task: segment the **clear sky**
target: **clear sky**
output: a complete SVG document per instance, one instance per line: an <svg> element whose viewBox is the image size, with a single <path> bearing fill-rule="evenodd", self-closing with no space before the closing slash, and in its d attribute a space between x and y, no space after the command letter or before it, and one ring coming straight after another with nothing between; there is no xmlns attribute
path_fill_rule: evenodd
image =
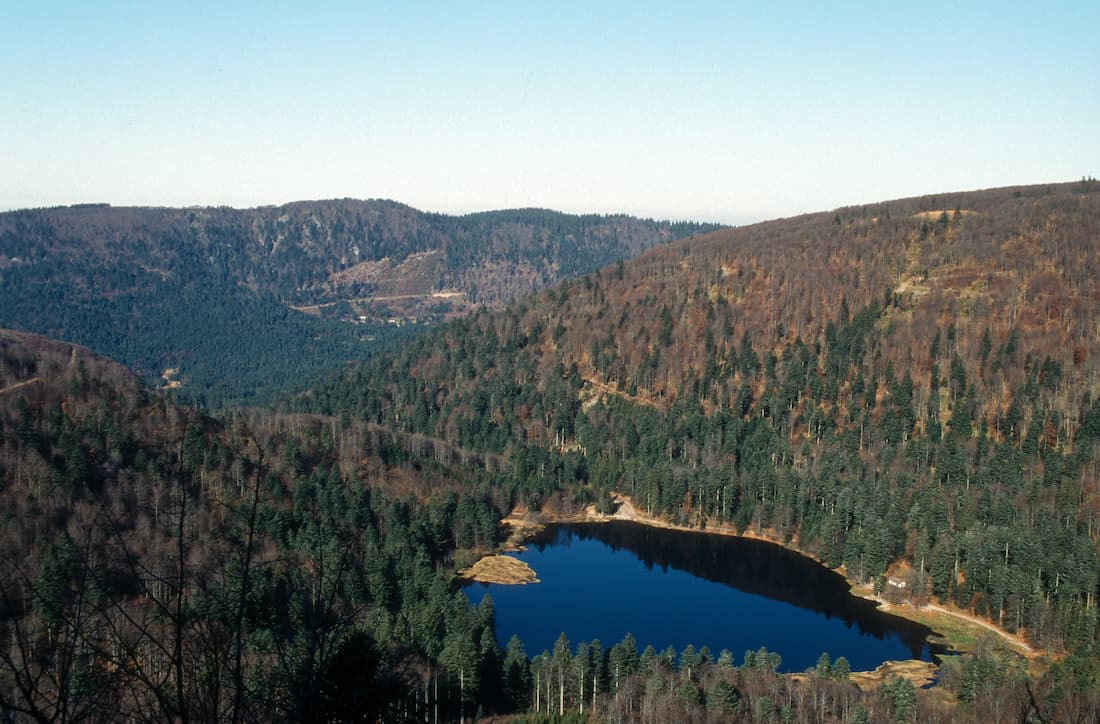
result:
<svg viewBox="0 0 1100 724"><path fill-rule="evenodd" d="M1100 176L1100 2L1046 3L736 2L346 2L56 2L0 2L0 209L100 201L116 204L246 206L333 197L390 198L427 210L455 212L527 206L738 223L909 195Z"/></svg>

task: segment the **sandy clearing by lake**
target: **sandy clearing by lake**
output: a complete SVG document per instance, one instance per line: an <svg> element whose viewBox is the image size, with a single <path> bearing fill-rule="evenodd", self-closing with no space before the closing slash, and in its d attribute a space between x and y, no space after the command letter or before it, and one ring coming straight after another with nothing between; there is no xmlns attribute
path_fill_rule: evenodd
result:
<svg viewBox="0 0 1100 724"><path fill-rule="evenodd" d="M483 583L514 585L540 582L533 570L524 562L516 558L505 555L491 555L482 558L468 568L458 571L461 577Z"/></svg>

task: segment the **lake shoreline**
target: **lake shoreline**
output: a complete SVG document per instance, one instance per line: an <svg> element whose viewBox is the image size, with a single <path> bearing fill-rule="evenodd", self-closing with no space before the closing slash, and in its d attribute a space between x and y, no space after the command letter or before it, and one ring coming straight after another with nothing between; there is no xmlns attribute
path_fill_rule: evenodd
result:
<svg viewBox="0 0 1100 724"><path fill-rule="evenodd" d="M548 513L531 514L519 506L501 522L511 531L501 550L522 550L525 542L542 531L549 525L575 523L592 523L631 522L648 527L763 541L783 548L828 568L824 562L798 546L796 537L787 542L764 531L739 531L728 525L693 527L679 524L640 512L628 495L617 493L613 495L615 510L611 513L599 513L592 504L579 513L567 515ZM958 635L958 623L995 634L1015 653L1035 664L1041 654L1019 637L1000 628L990 622L963 611L955 611L942 605L928 604L922 607L904 603L891 603L878 596L867 586L849 577L845 567L830 569L843 577L852 595L873 602L881 611L932 628L939 640L951 651L961 653L972 649L971 638ZM853 681L862 688L877 686L895 673L900 673L918 686L925 685L939 665L911 659L897 662L886 662L872 671L853 672ZM942 634L934 624L948 618L956 625L944 627L948 632Z"/></svg>

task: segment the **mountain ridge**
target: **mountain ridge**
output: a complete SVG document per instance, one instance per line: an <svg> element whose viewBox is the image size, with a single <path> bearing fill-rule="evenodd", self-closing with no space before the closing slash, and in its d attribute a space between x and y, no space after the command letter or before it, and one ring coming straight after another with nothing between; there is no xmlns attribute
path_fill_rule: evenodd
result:
<svg viewBox="0 0 1100 724"><path fill-rule="evenodd" d="M624 216L575 216L542 210L488 212L460 217L424 213L394 201L344 199L241 210L226 208L114 207L102 204L0 213L0 324L86 344L137 369L148 382L170 369L180 369L181 394L201 402L253 402L307 381L345 361L361 357L379 346L371 341L400 335L399 325L428 324L470 312L478 306L499 306L517 295L637 253L651 245L711 226L639 220Z"/></svg>
<svg viewBox="0 0 1100 724"><path fill-rule="evenodd" d="M923 345L902 340L907 350L893 349L898 364L903 356L926 376L930 370L930 347L937 327L941 335L954 325L952 351L962 350L968 363L981 356L984 329L990 328L990 343L1007 344L1013 330L1029 339L1028 350L1056 356L1065 370L1097 363L1089 347L1096 345L1093 306L1099 299L1091 237L1061 239L1007 226L1027 219L995 221L996 229L957 202L964 198L980 209L1014 202L1014 214L1023 215L1021 186L955 195L942 194L815 213L702 235L650 250L628 264L598 271L517 303L506 316L547 339L544 357L560 350L563 368L575 364L582 373L604 373L603 385L637 388L642 375L653 385L654 399L669 397L677 392L660 380L676 379L679 357L660 367L663 374L644 375L653 353L676 348L688 355L686 369L700 376L709 357L692 348L691 339L714 347L718 361L735 359L745 332L771 335L753 351L765 356L799 340L824 343L828 325L869 305L878 303L891 316L880 323L921 327L929 333ZM633 327L615 345L616 364L595 364L609 356L592 353L629 320ZM1079 183L1060 186L1023 187L1039 200L1057 188L1068 200L1096 198L1079 194ZM1071 209L1085 233L1095 234L1090 207ZM618 321L611 325L597 307L613 300ZM1060 269L1066 284L1055 284L1048 267ZM992 303L1013 291L1017 293L1007 306ZM881 245L885 225L894 247ZM479 315L482 332L491 318ZM718 327L706 315L724 317ZM1014 283L1017 273L1027 278L1024 285ZM1041 261L1055 252L1060 258ZM606 299L612 288L617 299ZM812 254L823 258L815 266ZM716 336L708 344L706 331Z"/></svg>
<svg viewBox="0 0 1100 724"><path fill-rule="evenodd" d="M332 274L364 261L403 260L413 254L440 251L453 255L469 253L471 227L485 229L492 244L487 255L515 261L523 254L539 252L531 242L544 241L555 244L576 240L580 253L595 240L606 240L608 249L598 250L612 261L677 237L676 229L697 232L717 225L639 219L621 214L577 215L537 208L513 209L453 215L422 211L393 200L344 198L307 201L242 209L227 207L136 207L89 204L12 211L0 214L0 232L3 243L0 266L10 268L61 252L81 258L90 252L97 260L109 254L138 255L144 252L153 261L171 261L171 255L187 251L180 244L193 244L210 256L196 260L216 263L219 246L235 246L255 268L227 270L236 282L263 289L286 303L335 300L325 286ZM281 278L270 265L295 249L318 263L316 268L296 269L294 278ZM461 281L461 268L445 278L419 283L426 288ZM515 297L515 292L496 292L479 301L492 304ZM37 234L12 232L22 222L25 230L37 221ZM551 256L552 265L568 261Z"/></svg>

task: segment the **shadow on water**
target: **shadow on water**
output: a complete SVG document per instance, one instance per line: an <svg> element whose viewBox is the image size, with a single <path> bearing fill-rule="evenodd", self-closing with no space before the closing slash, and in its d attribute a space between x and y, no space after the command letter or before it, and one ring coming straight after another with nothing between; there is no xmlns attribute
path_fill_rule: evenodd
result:
<svg viewBox="0 0 1100 724"><path fill-rule="evenodd" d="M928 641L937 634L927 626L880 610L875 602L853 595L844 577L807 557L773 543L752 539L652 527L625 521L602 523L575 523L550 526L537 536L527 541L527 545L540 551L566 542L571 538L600 541L614 551L627 550L649 569L679 570L701 579L731 587L744 593L786 603L831 619L839 619L848 627L855 627L863 635L897 640L908 650L912 658L937 660L948 648Z"/></svg>

